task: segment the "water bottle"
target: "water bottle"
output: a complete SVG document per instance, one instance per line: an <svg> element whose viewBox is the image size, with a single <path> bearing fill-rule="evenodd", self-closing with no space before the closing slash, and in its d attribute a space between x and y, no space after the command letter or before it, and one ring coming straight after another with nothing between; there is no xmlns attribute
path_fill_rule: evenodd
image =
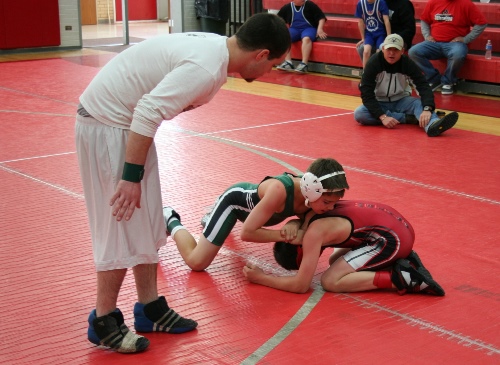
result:
<svg viewBox="0 0 500 365"><path fill-rule="evenodd" d="M491 40L488 40L486 46L485 58L487 59L491 59L492 57L492 45Z"/></svg>

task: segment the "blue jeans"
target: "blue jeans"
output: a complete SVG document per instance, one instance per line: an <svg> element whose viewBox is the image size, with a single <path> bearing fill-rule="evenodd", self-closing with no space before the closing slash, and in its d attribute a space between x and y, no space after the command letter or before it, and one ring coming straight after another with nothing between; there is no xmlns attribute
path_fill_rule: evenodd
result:
<svg viewBox="0 0 500 365"><path fill-rule="evenodd" d="M409 56L419 67L424 73L428 82L430 83L455 84L457 81L457 75L464 63L468 52L468 48L466 44L461 42L436 42L424 41L413 46L408 52ZM441 76L439 71L433 66L429 60L435 60L447 57L447 66L443 75Z"/></svg>
<svg viewBox="0 0 500 365"><path fill-rule="evenodd" d="M406 124L406 114L413 114L418 120L424 108L423 107L420 98L408 96L397 101L391 102L378 102L381 108L387 116L397 119L402 124ZM374 117L364 105L360 105L354 112L354 119L359 123L363 125L384 125L379 119ZM440 118L433 112L431 116L430 121L424 129L427 131L431 124L432 124Z"/></svg>

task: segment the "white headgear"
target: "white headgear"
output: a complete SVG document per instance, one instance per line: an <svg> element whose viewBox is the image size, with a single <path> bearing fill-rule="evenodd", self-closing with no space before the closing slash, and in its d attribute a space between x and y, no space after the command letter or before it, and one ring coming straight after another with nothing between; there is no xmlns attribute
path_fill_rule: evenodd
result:
<svg viewBox="0 0 500 365"><path fill-rule="evenodd" d="M334 192L343 190L345 189L324 189L322 185L321 181L334 176L346 174L343 170L329 174L325 175L320 178L310 172L306 172L302 177L300 183L301 192L306 199L306 206L310 202L314 202L320 198L324 192Z"/></svg>

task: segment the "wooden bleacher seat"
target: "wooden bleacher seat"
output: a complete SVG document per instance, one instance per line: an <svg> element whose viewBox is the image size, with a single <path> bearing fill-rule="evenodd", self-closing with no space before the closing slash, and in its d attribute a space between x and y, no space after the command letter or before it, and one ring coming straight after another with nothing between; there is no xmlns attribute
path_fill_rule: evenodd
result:
<svg viewBox="0 0 500 365"><path fill-rule="evenodd" d="M361 69L362 65L354 45L360 39L357 20L354 16L356 1L352 0L313 0L327 16L327 21L324 28L329 37L327 40L319 40L314 43L310 58L310 62L322 64L321 70L328 72L336 68L331 66ZM468 82L475 82L495 84L500 94L500 57L496 56L500 50L500 0L491 0L495 2L485 3L475 2L488 20L488 26L478 38L469 44L470 52L458 76ZM415 15L417 23L417 31L413 44L423 42L419 20L427 0L412 0L415 10ZM292 0L262 0L263 8L267 10L277 10ZM491 60L485 60L484 55L484 50L487 40L492 40L494 55ZM300 43L295 43L292 47L292 58L297 60L301 59ZM446 60L431 61L442 72L446 66ZM361 73L352 71L351 75L356 76ZM487 88L490 92L492 88Z"/></svg>

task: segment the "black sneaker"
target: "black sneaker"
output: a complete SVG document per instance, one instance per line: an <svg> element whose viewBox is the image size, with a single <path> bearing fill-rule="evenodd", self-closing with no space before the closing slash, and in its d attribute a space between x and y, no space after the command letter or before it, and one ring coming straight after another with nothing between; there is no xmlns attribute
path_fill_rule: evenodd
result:
<svg viewBox="0 0 500 365"><path fill-rule="evenodd" d="M128 328L125 324L123 316L120 310L118 309L106 315L97 318L95 308L90 314L88 320L89 325L88 330L88 340L94 344L106 347L120 353L134 353L143 351L149 346L150 342L147 338L133 333Z"/></svg>
<svg viewBox="0 0 500 365"><path fill-rule="evenodd" d="M442 111L437 111L435 112L436 114L439 118L443 118L446 114L446 112Z"/></svg>
<svg viewBox="0 0 500 365"><path fill-rule="evenodd" d="M143 332L164 332L176 334L184 333L193 330L197 327L198 323L195 321L181 316L168 306L165 297L161 296L155 301L145 305L137 302L134 307L134 312L135 320L134 324L136 331Z"/></svg>
<svg viewBox="0 0 500 365"><path fill-rule="evenodd" d="M419 125L419 121L416 117L415 115L411 114L406 114L405 117L405 124L415 125Z"/></svg>
<svg viewBox="0 0 500 365"><path fill-rule="evenodd" d="M406 258L410 263L416 270L421 270L427 274L431 279L432 277L432 276L428 270L426 269L421 260L415 251L412 251Z"/></svg>
<svg viewBox="0 0 500 365"><path fill-rule="evenodd" d="M435 82L433 83L429 83L429 85L431 88L433 92L440 88L442 85L443 84L439 82Z"/></svg>
<svg viewBox="0 0 500 365"><path fill-rule="evenodd" d="M394 264L392 269L391 280L398 290L398 293L402 295L406 293L421 293L439 296L444 296L445 292L441 287L430 275L426 269L422 267L416 268L406 259L399 259Z"/></svg>
<svg viewBox="0 0 500 365"><path fill-rule="evenodd" d="M435 137L441 134L454 126L458 120L459 116L457 112L453 112L446 115L442 118L432 123L427 130L427 135L430 137Z"/></svg>

